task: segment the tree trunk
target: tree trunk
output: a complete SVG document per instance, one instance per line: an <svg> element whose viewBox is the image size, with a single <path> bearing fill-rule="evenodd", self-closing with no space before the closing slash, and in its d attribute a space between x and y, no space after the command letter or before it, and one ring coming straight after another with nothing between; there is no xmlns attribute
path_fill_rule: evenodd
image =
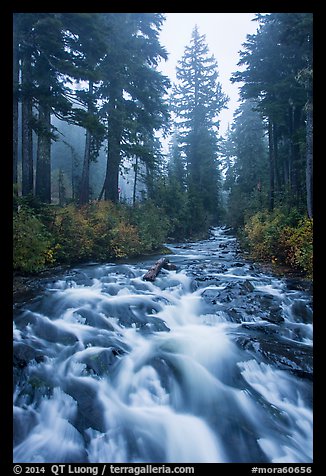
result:
<svg viewBox="0 0 326 476"><path fill-rule="evenodd" d="M285 190L289 190L289 172L290 164L290 142L287 138L283 138L282 143L282 147L286 150L285 157L283 158L281 166L282 166L282 178Z"/></svg>
<svg viewBox="0 0 326 476"><path fill-rule="evenodd" d="M272 212L274 209L274 199L275 189L274 191L275 183L275 177L274 173L275 169L275 159L274 150L273 129L273 125L271 119L269 119L268 126L268 131L269 153L269 179L270 177L269 184L269 210Z"/></svg>
<svg viewBox="0 0 326 476"><path fill-rule="evenodd" d="M134 178L133 195L133 205L135 205L136 201L137 184L138 172L138 159L137 155L135 159Z"/></svg>
<svg viewBox="0 0 326 476"><path fill-rule="evenodd" d="M17 27L15 18L14 14L13 25L13 184L18 184L18 116L19 118L18 110L18 105L19 75L19 61L18 50L19 46L18 37ZM14 191L17 195L18 190Z"/></svg>
<svg viewBox="0 0 326 476"><path fill-rule="evenodd" d="M80 205L88 204L89 198L89 176L90 156L91 134L88 129L86 132L86 137L84 155L82 174L79 193L79 199L78 201Z"/></svg>
<svg viewBox="0 0 326 476"><path fill-rule="evenodd" d="M109 132L107 162L106 175L103 187L104 195L104 199L112 201L114 203L118 203L119 199L118 185L119 181L120 154L120 140L113 134Z"/></svg>
<svg viewBox="0 0 326 476"><path fill-rule="evenodd" d="M121 140L123 125L122 127L121 110L120 103L122 99L122 91L115 89L117 88L112 87L110 93L110 99L108 117L108 145L107 162L106 175L104 185L104 196L105 200L109 200L117 204L119 200L119 193L118 189L119 183L119 172L121 157Z"/></svg>
<svg viewBox="0 0 326 476"><path fill-rule="evenodd" d="M155 191L154 190L154 186L153 175L151 167L146 163L145 165L146 169L146 183L147 197L150 199L154 198Z"/></svg>
<svg viewBox="0 0 326 476"><path fill-rule="evenodd" d="M284 161L284 178L286 190L290 191L291 189L292 166L293 160L293 144L292 140L293 130L293 101L290 99L288 109L288 118L287 122L288 136L286 143L286 157Z"/></svg>
<svg viewBox="0 0 326 476"><path fill-rule="evenodd" d="M66 192L64 184L64 173L62 169L59 170L58 181L58 188L59 204L60 206L64 206L65 205L66 197Z"/></svg>
<svg viewBox="0 0 326 476"><path fill-rule="evenodd" d="M291 192L293 205L297 206L300 202L300 195L301 191L300 182L300 176L299 171L301 167L300 164L300 148L298 139L297 135L301 125L300 116L301 118L302 108L296 107L293 111L293 125L291 141L292 143L292 165L291 188Z"/></svg>
<svg viewBox="0 0 326 476"><path fill-rule="evenodd" d="M281 182L281 178L279 170L279 165L278 140L278 132L277 127L274 121L272 126L273 128L273 144L274 164L274 173L276 185L276 190L279 191L281 190L281 186L282 186Z"/></svg>
<svg viewBox="0 0 326 476"><path fill-rule="evenodd" d="M313 107L312 102L308 101L306 108L307 108L306 131L306 181L307 203L307 212L309 218L313 218Z"/></svg>
<svg viewBox="0 0 326 476"><path fill-rule="evenodd" d="M84 156L82 175L81 179L79 195L79 204L82 205L87 204L89 200L89 170L90 166L91 144L91 133L87 128L86 132L86 136ZM93 92L93 82L89 80L89 95L91 96ZM88 105L88 112L92 112L92 99L90 98Z"/></svg>
<svg viewBox="0 0 326 476"><path fill-rule="evenodd" d="M51 117L50 108L46 105L39 104L39 117L41 128L38 135L37 157L36 172L36 181L35 194L43 203L51 203L51 130Z"/></svg>
<svg viewBox="0 0 326 476"><path fill-rule="evenodd" d="M154 281L162 268L170 270L175 270L176 268L175 264L170 263L168 259L166 258L161 258L151 267L143 277L143 280L150 281Z"/></svg>
<svg viewBox="0 0 326 476"><path fill-rule="evenodd" d="M22 67L22 88L23 92L22 103L22 195L25 196L33 193L33 148L32 129L31 125L32 119L32 98L30 78L31 78L31 62L30 56L26 54L23 60Z"/></svg>

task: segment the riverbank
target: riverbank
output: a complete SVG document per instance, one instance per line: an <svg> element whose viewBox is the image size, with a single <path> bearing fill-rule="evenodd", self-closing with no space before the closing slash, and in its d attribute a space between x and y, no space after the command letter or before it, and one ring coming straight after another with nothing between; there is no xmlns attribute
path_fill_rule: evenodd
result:
<svg viewBox="0 0 326 476"><path fill-rule="evenodd" d="M107 261L95 262L81 260L68 265L51 266L36 273L23 273L25 274L14 273L13 278L13 300L15 304L29 299L34 296L37 292L43 288L45 283L49 283L57 277L79 266L90 264L96 264L100 265L108 262ZM243 259L260 267L262 271L291 281L293 286L298 289L312 292L313 286L313 280L307 278L305 273L286 265L276 262L273 263L262 260L255 260L253 256L248 252L238 248L237 254ZM109 261L118 264L127 262L130 260L147 259L153 256L167 255L172 253L169 247L175 243L171 242L170 244L164 245L156 250L154 250L150 253L135 255L121 259L113 259ZM193 243L201 239L194 239L184 240L185 247L187 243ZM232 232L230 228L226 233L232 236ZM206 233L205 238L208 239L210 235Z"/></svg>
<svg viewBox="0 0 326 476"><path fill-rule="evenodd" d="M54 281L61 275L65 274L77 267L88 265L102 265L108 262L107 261L91 262L88 260L80 260L70 264L55 266L50 266L36 273L26 273L22 274L15 272L13 276L13 299L14 303L22 302L31 298L40 290L44 287L44 284ZM167 255L171 253L171 251L168 247L163 245L159 248L145 254L133 255L124 259L118 258L110 260L110 263L120 264L130 260L138 260L151 258L153 256Z"/></svg>
<svg viewBox="0 0 326 476"><path fill-rule="evenodd" d="M13 300L15 304L29 299L34 296L37 292L43 288L45 283L49 283L57 277L72 270L77 267L90 264L99 265L104 264L109 262L119 264L135 260L149 259L153 256L169 255L171 252L169 245L162 244L151 250L144 253L143 251L136 253L134 251L129 255L124 256L123 258L111 257L108 259L100 259L95 261L83 258L76 259L69 264L60 264L58 265L48 264L48 266L43 265L43 269L38 271L20 273L14 270L13 279ZM209 238L211 232L207 231L183 240L185 244L189 242L194 242ZM179 241L171 237L168 238L170 244L178 243Z"/></svg>
<svg viewBox="0 0 326 476"><path fill-rule="evenodd" d="M306 290L310 290L312 293L313 285L313 278L308 278L306 273L304 272L284 264L277 262L272 262L265 260L258 260L253 257L249 252L241 252L240 250L239 254L243 259L251 262L261 269L261 271L275 276L281 278L295 282L297 282L298 289Z"/></svg>
<svg viewBox="0 0 326 476"><path fill-rule="evenodd" d="M244 250L248 251L252 258L260 262L266 262L275 265L275 269L280 271L288 269L292 272L302 272L309 279L313 277L313 220L296 214L286 213L280 209L276 209L272 212L264 211L258 212L249 218L242 229L238 231L239 239Z"/></svg>

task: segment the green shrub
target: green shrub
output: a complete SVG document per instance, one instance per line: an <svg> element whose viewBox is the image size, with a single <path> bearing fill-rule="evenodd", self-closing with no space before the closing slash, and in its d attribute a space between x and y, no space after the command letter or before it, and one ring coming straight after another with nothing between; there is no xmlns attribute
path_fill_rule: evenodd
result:
<svg viewBox="0 0 326 476"><path fill-rule="evenodd" d="M254 257L258 259L269 260L273 260L279 256L279 238L283 225L285 219L283 214L277 212L270 214L267 212L258 212L249 219L244 228L244 232L247 237L251 252Z"/></svg>
<svg viewBox="0 0 326 476"><path fill-rule="evenodd" d="M274 263L287 264L294 268L305 272L308 277L312 277L313 255L313 232L312 221L307 218L301 218L296 209L286 213L280 209L276 209L272 214L267 211L259 212L250 217L244 227L243 234L243 243L249 250L253 258L266 261L270 261Z"/></svg>
<svg viewBox="0 0 326 476"><path fill-rule="evenodd" d="M93 256L97 259L102 259L121 258L134 255L139 253L141 245L137 227L130 224L128 207L119 204L115 205L111 202L103 201L105 202L95 202L84 208L92 229L93 245Z"/></svg>
<svg viewBox="0 0 326 476"><path fill-rule="evenodd" d="M92 260L102 261L145 254L159 249L166 240L172 226L163 209L159 208L151 201L139 203L134 207L105 201L91 203L82 207L70 204L63 207L50 205L40 204L30 199L18 197L14 208L14 269L21 272L31 273L36 272L56 263L70 264Z"/></svg>
<svg viewBox="0 0 326 476"><path fill-rule="evenodd" d="M148 200L148 201L136 204L132 212L132 224L137 227L142 248L142 253L150 252L159 248L166 240L171 226L168 218L162 209L156 206L152 201Z"/></svg>
<svg viewBox="0 0 326 476"><path fill-rule="evenodd" d="M123 221L121 221L118 225L113 231L111 236L110 247L112 251L115 258L124 258L130 256L132 256L143 253L142 244L140 240L137 228L130 224Z"/></svg>
<svg viewBox="0 0 326 476"><path fill-rule="evenodd" d="M55 261L55 248L52 237L48 230L38 217L36 217L31 209L21 207L18 212L14 212L13 223L13 269L20 272L27 273L35 273L54 263Z"/></svg>
<svg viewBox="0 0 326 476"><path fill-rule="evenodd" d="M54 231L55 237L58 244L57 257L60 262L67 262L84 261L89 259L104 260L127 257L140 253L142 246L137 227L129 223L128 210L125 206L120 205L116 205L111 202L104 201L102 202L93 202L82 207L77 207L73 205L69 205L59 210L56 217Z"/></svg>
<svg viewBox="0 0 326 476"><path fill-rule="evenodd" d="M92 229L88 221L83 214L83 209L80 209L72 204L58 209L55 218L53 229L53 233L57 246L56 257L59 262L67 263L80 261L89 259L92 254Z"/></svg>
<svg viewBox="0 0 326 476"><path fill-rule="evenodd" d="M292 227L285 227L281 235L281 243L285 250L285 261L292 266L305 271L308 277L312 277L313 273L313 221L307 217L301 220L296 228Z"/></svg>

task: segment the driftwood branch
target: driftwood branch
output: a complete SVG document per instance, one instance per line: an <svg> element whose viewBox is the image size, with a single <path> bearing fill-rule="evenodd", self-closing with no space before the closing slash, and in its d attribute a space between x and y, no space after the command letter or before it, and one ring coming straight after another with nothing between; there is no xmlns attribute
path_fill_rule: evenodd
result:
<svg viewBox="0 0 326 476"><path fill-rule="evenodd" d="M151 267L143 277L143 280L150 281L154 281L162 268L169 270L175 270L176 268L175 264L170 263L168 259L166 258L161 258Z"/></svg>

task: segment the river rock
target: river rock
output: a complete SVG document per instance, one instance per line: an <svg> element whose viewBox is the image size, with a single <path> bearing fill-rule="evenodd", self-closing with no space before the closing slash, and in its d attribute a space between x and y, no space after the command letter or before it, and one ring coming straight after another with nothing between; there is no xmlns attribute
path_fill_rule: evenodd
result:
<svg viewBox="0 0 326 476"><path fill-rule="evenodd" d="M300 278L286 278L285 283L286 281L287 288L288 290L292 290L305 291L311 294L312 292L313 284L312 280L307 280Z"/></svg>
<svg viewBox="0 0 326 476"><path fill-rule="evenodd" d="M239 261L232 263L232 265L230 266L235 267L244 267L245 265L246 264L242 262L238 262Z"/></svg>
<svg viewBox="0 0 326 476"><path fill-rule="evenodd" d="M170 331L163 320L157 317L152 316L162 309L161 303L152 301L151 303L146 302L144 303L139 303L135 306L131 306L128 304L121 304L113 307L109 304L105 304L104 311L108 316L112 315L118 319L118 323L123 327L135 327L147 333L150 331L152 332L161 331Z"/></svg>
<svg viewBox="0 0 326 476"><path fill-rule="evenodd" d="M76 335L64 329L62 329L50 321L49 319L41 317L37 319L37 323L33 326L35 335L47 341L56 343L60 343L64 345L70 345L75 343L78 339Z"/></svg>
<svg viewBox="0 0 326 476"><path fill-rule="evenodd" d="M103 417L105 410L102 403L98 400L98 390L96 384L88 380L72 376L68 376L62 386L65 392L75 399L77 402L78 411L74 425L77 429L81 432L90 427L103 433L105 433L107 429Z"/></svg>
<svg viewBox="0 0 326 476"><path fill-rule="evenodd" d="M279 334L276 326L269 327L265 326L261 326L254 324L243 324L241 328L248 329L249 333L241 336L236 336L235 340L240 347L254 354L258 352L264 359L268 363L274 365L278 368L283 370L287 370L301 377L311 380L313 373L313 355L311 347L294 341L289 342L283 339Z"/></svg>
<svg viewBox="0 0 326 476"><path fill-rule="evenodd" d="M88 355L83 358L82 363L86 364L86 368L96 373L97 375L102 376L108 374L112 369L113 365L117 363L125 352L121 348L110 347L105 349L101 350L95 354Z"/></svg>
<svg viewBox="0 0 326 476"><path fill-rule="evenodd" d="M240 294L245 294L250 293L254 291L255 287L250 280L245 280L244 282L240 283L239 288L240 286Z"/></svg>
<svg viewBox="0 0 326 476"><path fill-rule="evenodd" d="M37 413L32 409L27 409L15 406L13 413L13 441L14 445L17 445L24 440L29 433L32 429L37 423Z"/></svg>
<svg viewBox="0 0 326 476"><path fill-rule="evenodd" d="M313 315L312 309L303 301L301 300L297 300L292 304L291 309L291 314L293 318L296 322L311 323L312 323Z"/></svg>
<svg viewBox="0 0 326 476"><path fill-rule="evenodd" d="M280 324L285 321L282 315L282 308L279 306L272 306L267 314L262 315L261 318L268 321L276 324Z"/></svg>
<svg viewBox="0 0 326 476"><path fill-rule="evenodd" d="M207 312L215 312L219 310L224 310L229 317L231 322L235 322L239 323L247 320L258 319L262 319L277 324L281 324L284 320L282 313L281 300L277 297L267 293L263 293L256 291L255 287L249 279L243 280L234 279L233 281L227 283L224 289L219 289L209 288L204 290L201 296L205 303L208 307Z"/></svg>
<svg viewBox="0 0 326 476"><path fill-rule="evenodd" d="M44 355L38 350L28 345L23 342L18 342L14 344L13 359L13 365L16 367L22 368L26 366L30 361L34 359L38 363L44 361Z"/></svg>
<svg viewBox="0 0 326 476"><path fill-rule="evenodd" d="M311 347L306 346L296 342L296 344L278 341L276 343L266 339L260 340L261 350L265 357L276 364L281 368L286 370L289 369L295 373L299 373L303 376L312 379L313 367L313 356Z"/></svg>
<svg viewBox="0 0 326 476"><path fill-rule="evenodd" d="M227 284L224 289L220 290L218 294L218 299L220 302L227 303L239 298L240 297L253 292L254 288L253 284L248 280L242 281L236 280L228 283Z"/></svg>
<svg viewBox="0 0 326 476"><path fill-rule="evenodd" d="M276 296L266 293L255 292L249 297L249 301L251 305L256 309L256 316L264 320L278 324L283 323L284 319L282 315L282 302L280 298Z"/></svg>
<svg viewBox="0 0 326 476"><path fill-rule="evenodd" d="M246 311L247 310L239 307L237 308L231 307L226 311L228 316L229 317L231 322L240 323L245 319Z"/></svg>
<svg viewBox="0 0 326 476"><path fill-rule="evenodd" d="M170 330L166 324L163 320L157 317L152 317L148 316L146 320L146 322L139 326L139 330L144 334L146 334L154 332L170 332Z"/></svg>
<svg viewBox="0 0 326 476"><path fill-rule="evenodd" d="M85 319L85 324L94 327L113 331L114 329L108 318L103 315L102 313L88 309L82 308L77 310L75 314L79 315L80 316L84 319Z"/></svg>

